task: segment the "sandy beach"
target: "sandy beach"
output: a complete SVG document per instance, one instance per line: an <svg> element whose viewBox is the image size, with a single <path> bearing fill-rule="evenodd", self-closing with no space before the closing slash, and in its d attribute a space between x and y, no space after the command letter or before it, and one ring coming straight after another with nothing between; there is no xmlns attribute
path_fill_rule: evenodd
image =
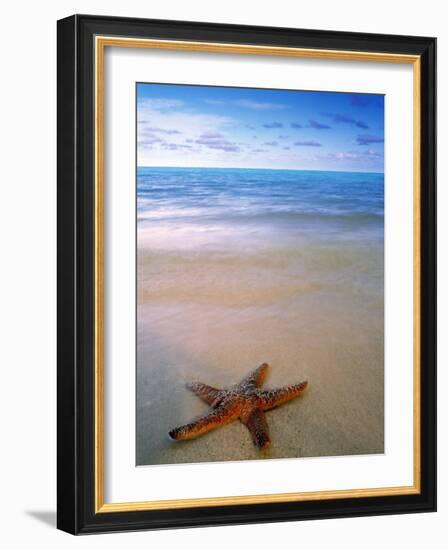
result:
<svg viewBox="0 0 448 550"><path fill-rule="evenodd" d="M383 453L384 448L383 293L383 219L381 214L373 215L357 209L354 216L343 214L341 209L329 213L303 210L304 189L293 197L304 215L280 208L259 214L262 201L273 202L268 196L256 205L257 215L247 215L255 205L248 190L238 203L239 212L226 208L227 198L218 193L212 209L192 208L190 202L183 206L165 197L159 198L158 209L149 208L146 193L139 194L137 352L137 420L136 465ZM309 380L309 387L301 397L267 413L272 445L263 452L254 447L248 430L238 422L221 427L195 440L180 442L169 440L168 431L207 412L209 407L184 387L188 381L200 381L218 387L232 386L263 361L271 365L265 388L281 386ZM369 185L378 185L377 181L368 179ZM183 176L191 181L191 173Z"/></svg>

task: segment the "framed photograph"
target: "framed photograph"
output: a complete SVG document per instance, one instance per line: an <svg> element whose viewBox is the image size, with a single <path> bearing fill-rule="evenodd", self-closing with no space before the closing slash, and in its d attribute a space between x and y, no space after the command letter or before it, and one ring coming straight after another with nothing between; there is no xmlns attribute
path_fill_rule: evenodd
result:
<svg viewBox="0 0 448 550"><path fill-rule="evenodd" d="M435 38L393 36L75 15L58 22L58 527L72 534L432 511L436 510L436 439L435 53Z"/></svg>

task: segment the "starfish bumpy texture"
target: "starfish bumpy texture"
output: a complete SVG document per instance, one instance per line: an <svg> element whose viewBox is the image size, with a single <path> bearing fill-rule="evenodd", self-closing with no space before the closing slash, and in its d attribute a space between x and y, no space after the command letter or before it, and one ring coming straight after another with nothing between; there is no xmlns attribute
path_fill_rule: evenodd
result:
<svg viewBox="0 0 448 550"><path fill-rule="evenodd" d="M197 437L217 427L238 419L249 429L254 444L261 449L266 448L270 443L269 431L265 415L265 411L272 409L296 397L304 391L308 385L307 381L277 389L265 390L259 389L265 380L269 364L263 363L240 382L228 389L217 389L199 382L188 384L187 387L212 407L212 412L190 423L174 429L169 432L171 438L177 440L185 440Z"/></svg>

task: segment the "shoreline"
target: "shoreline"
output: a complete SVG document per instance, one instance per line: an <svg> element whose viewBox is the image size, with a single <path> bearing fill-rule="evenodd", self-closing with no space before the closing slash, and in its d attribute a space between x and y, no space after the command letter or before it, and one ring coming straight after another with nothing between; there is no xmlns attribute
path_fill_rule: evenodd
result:
<svg viewBox="0 0 448 550"><path fill-rule="evenodd" d="M164 170L139 180L139 217L137 237L137 465L373 454L384 453L384 246L382 178L365 174L361 180L352 174L287 174L223 170L211 179L207 170ZM257 451L246 428L236 421L189 441L171 441L167 432L206 413L210 408L184 386L189 382L199 381L219 388L233 385L263 361L271 365L265 388L280 387L308 380L310 386L302 396L266 414L273 444L265 451Z"/></svg>

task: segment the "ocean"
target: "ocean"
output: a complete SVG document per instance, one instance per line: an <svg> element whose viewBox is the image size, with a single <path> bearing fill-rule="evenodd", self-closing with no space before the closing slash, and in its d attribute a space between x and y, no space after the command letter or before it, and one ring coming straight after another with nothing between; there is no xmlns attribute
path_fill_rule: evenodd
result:
<svg viewBox="0 0 448 550"><path fill-rule="evenodd" d="M190 168L165 168L139 167L137 174L137 200L139 229L144 227L147 222L162 222L178 228L178 224L213 228L216 223L254 227L299 227L303 230L319 227L324 231L333 228L360 229L371 228L375 225L382 228L384 212L384 187L383 174L375 173L305 171L285 170Z"/></svg>
<svg viewBox="0 0 448 550"><path fill-rule="evenodd" d="M137 171L137 465L191 462L383 453L384 257L384 174L285 170L139 167ZM216 386L233 384L264 360L272 366L267 386L285 385L308 377L310 388L302 398L268 414L273 444L261 454L253 447L246 429L235 423L188 442L171 442L167 434L171 428L190 421L208 408L184 388L187 381L198 380Z"/></svg>

